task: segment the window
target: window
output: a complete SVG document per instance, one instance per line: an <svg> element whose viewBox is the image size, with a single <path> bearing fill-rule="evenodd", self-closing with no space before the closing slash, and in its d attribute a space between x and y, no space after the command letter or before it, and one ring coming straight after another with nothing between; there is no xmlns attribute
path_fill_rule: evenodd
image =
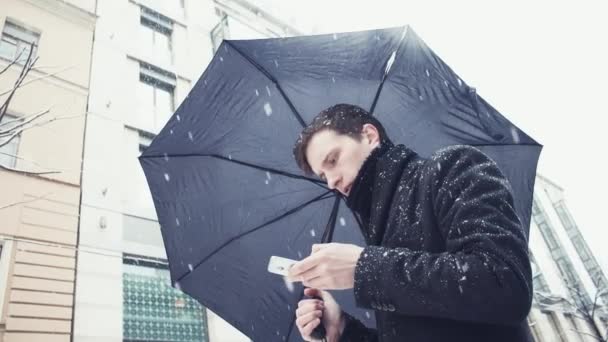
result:
<svg viewBox="0 0 608 342"><path fill-rule="evenodd" d="M38 45L40 34L17 24L9 19L6 19L5 23L0 41L0 57L8 59L12 61L16 59L21 63L26 61L32 47L33 47L32 59L35 57Z"/></svg>
<svg viewBox="0 0 608 342"><path fill-rule="evenodd" d="M580 237L576 236L572 239L573 246L575 247L575 248L582 261L585 262L589 261L591 258L588 252L588 249L586 244L582 241Z"/></svg>
<svg viewBox="0 0 608 342"><path fill-rule="evenodd" d="M561 259L557 261L558 270L559 269L562 276L566 277L568 267L563 259ZM571 281L573 279L566 279L567 281Z"/></svg>
<svg viewBox="0 0 608 342"><path fill-rule="evenodd" d="M540 229L542 235L544 238L550 250L555 249L559 247L560 246L553 232L549 226L545 221L542 221L538 223L537 224Z"/></svg>
<svg viewBox="0 0 608 342"><path fill-rule="evenodd" d="M148 45L152 47L154 55L162 58L166 62L172 63L172 43L173 21L159 13L145 7L141 7L141 14L140 18L142 38Z"/></svg>
<svg viewBox="0 0 608 342"><path fill-rule="evenodd" d="M123 342L140 341L173 341L177 342L208 341L206 310L196 301L170 285L170 278L166 260L125 254L123 258Z"/></svg>
<svg viewBox="0 0 608 342"><path fill-rule="evenodd" d="M186 16L187 11L186 8L186 2L187 1L183 0L178 1L180 2L180 8L182 15L184 15L185 18Z"/></svg>
<svg viewBox="0 0 608 342"><path fill-rule="evenodd" d="M575 226L568 213L564 203L565 202L561 201L554 206L557 214L559 217L562 223L566 229L569 229Z"/></svg>
<svg viewBox="0 0 608 342"><path fill-rule="evenodd" d="M123 152L125 162L123 166L124 176L123 208L125 213L142 218L156 218L153 200L144 172L138 160L138 158L151 142L155 135L146 131L129 126L125 126L124 135L125 148ZM133 225L134 229L125 229L123 233L129 232L139 234L143 232L144 228L138 229L146 225L147 221L139 222L130 221L125 223L125 227ZM133 242L138 242L137 236L130 236L128 240L125 234L124 239ZM144 240L151 238L156 242L157 235L153 236L145 236ZM162 238L160 245L162 247ZM160 230L158 234L160 237Z"/></svg>
<svg viewBox="0 0 608 342"><path fill-rule="evenodd" d="M12 135L6 135L0 134L0 165L11 168L16 167L18 148L20 141L20 134L16 136L8 142L7 142ZM5 132L9 132L17 125L23 121L14 116L6 114L0 121L0 133ZM16 128L15 132L18 130Z"/></svg>
<svg viewBox="0 0 608 342"><path fill-rule="evenodd" d="M213 53L215 53L221 44L224 39L228 38L228 23L227 16L224 14L222 18L218 24L213 28L210 34L211 36L212 45L213 49Z"/></svg>
<svg viewBox="0 0 608 342"><path fill-rule="evenodd" d="M7 281L8 277L9 263L11 251L12 241L4 240L0 239L0 314L3 312L4 296L6 292Z"/></svg>
<svg viewBox="0 0 608 342"><path fill-rule="evenodd" d="M131 242L153 246L155 246L163 248L164 246L159 223L155 220L126 214L123 214L123 236L123 240L127 242Z"/></svg>
<svg viewBox="0 0 608 342"><path fill-rule="evenodd" d="M540 210L536 199L534 199L532 205L532 214L534 215L538 215L536 214L540 213Z"/></svg>
<svg viewBox="0 0 608 342"><path fill-rule="evenodd" d="M140 154L149 146L156 135L140 130L138 130L139 142L139 150Z"/></svg>
<svg viewBox="0 0 608 342"><path fill-rule="evenodd" d="M174 109L174 91L176 83L176 75L151 65L141 62L140 65L140 81L137 88L138 108L138 126L147 131L158 132L165 124L173 113Z"/></svg>

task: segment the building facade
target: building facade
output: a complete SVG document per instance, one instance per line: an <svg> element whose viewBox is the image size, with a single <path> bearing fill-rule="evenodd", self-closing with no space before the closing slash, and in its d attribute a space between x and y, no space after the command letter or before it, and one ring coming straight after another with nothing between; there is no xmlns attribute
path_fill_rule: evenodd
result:
<svg viewBox="0 0 608 342"><path fill-rule="evenodd" d="M84 148L81 214L75 297L74 342L109 341L249 341L246 337L213 313L171 286L164 247L150 192L137 158L164 125L194 85L210 61L222 39L257 38L289 34L289 28L256 7L244 1L144 0L97 1L95 12L97 16L92 54L90 94Z"/></svg>
<svg viewBox="0 0 608 342"><path fill-rule="evenodd" d="M0 105L7 101L10 91L27 63L30 52L35 63L11 99L6 114L0 123L0 133L0 342L69 342L73 327L75 264L81 184L81 164L86 107L89 90L89 76L92 41L95 20L90 1L22 0L2 0L0 7Z"/></svg>
<svg viewBox="0 0 608 342"><path fill-rule="evenodd" d="M566 206L563 189L543 176L537 176L534 195L529 245L531 258L533 265L534 293L534 305L528 320L537 342L552 341L597 341L597 335L605 337L608 329L607 293L602 291L608 288L605 274L597 262ZM584 312L591 313L585 316Z"/></svg>

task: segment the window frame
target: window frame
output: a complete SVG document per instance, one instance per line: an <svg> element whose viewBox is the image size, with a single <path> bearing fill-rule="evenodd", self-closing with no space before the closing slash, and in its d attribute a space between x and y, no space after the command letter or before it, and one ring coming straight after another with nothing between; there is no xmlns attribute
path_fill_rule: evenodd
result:
<svg viewBox="0 0 608 342"><path fill-rule="evenodd" d="M227 16L228 15L224 14L220 20L210 32L210 37L212 45L212 50L215 55L219 47L224 39L228 38L228 28L229 28Z"/></svg>
<svg viewBox="0 0 608 342"><path fill-rule="evenodd" d="M15 45L15 51L13 56L11 57L0 54L0 58L6 59L11 61L16 60L16 63L21 64L27 60L27 56L30 48L33 48L32 59L36 58L41 35L40 31L11 18L9 17L5 19L0 36L0 43L4 42ZM8 42L7 38L13 40L13 42ZM20 55L20 51L27 52ZM12 28L6 29L12 26Z"/></svg>
<svg viewBox="0 0 608 342"><path fill-rule="evenodd" d="M173 43L174 21L158 12L144 6L140 6L140 25L147 28L152 31L152 44L154 49L156 49L159 42L158 34L165 36L168 42L168 48L169 60L173 63Z"/></svg>
<svg viewBox="0 0 608 342"><path fill-rule="evenodd" d="M158 92L161 91L167 92L170 98L170 111L169 116L172 115L176 108L175 93L177 85L177 77L175 74L157 67L153 65L140 61L139 82L152 87L153 91L152 105L154 109L153 117L154 127L155 130L162 128L159 121L161 115L167 115L164 113L160 113L157 106L159 97Z"/></svg>
<svg viewBox="0 0 608 342"><path fill-rule="evenodd" d="M156 134L151 133L141 129L134 129L136 130L138 134L138 139L139 151L140 155L151 143L156 136Z"/></svg>
<svg viewBox="0 0 608 342"><path fill-rule="evenodd" d="M12 165L8 165L0 164L0 165L11 168L15 168L17 165L19 150L21 143L22 134L20 133L12 139L12 141L8 144L0 147L0 158L5 156L12 159ZM7 121L15 121L16 126L23 121L23 117L6 112L0 121L0 124L4 123ZM4 149L7 149L10 145L14 145L14 152L9 151L5 152ZM4 138L0 138L0 145L4 140ZM2 126L0 126L0 131L2 131ZM11 127L8 124L7 127Z"/></svg>
<svg viewBox="0 0 608 342"><path fill-rule="evenodd" d="M2 315L4 311L5 296L7 292L9 270L10 266L10 262L12 253L13 241L4 237L0 236L0 322L3 318Z"/></svg>
<svg viewBox="0 0 608 342"><path fill-rule="evenodd" d="M158 272L167 273L167 276L161 276L157 273L154 277L163 282L166 281L166 285L175 289L171 291L176 291L180 293L179 298L175 298L176 300L175 305L180 298L182 302L189 300L187 295L180 290L170 285L171 281L169 273L169 268L167 259L128 253L123 253L122 281L124 282L125 275L137 275L138 273L129 272L137 269L142 270L146 269L148 270L143 272ZM206 307L192 299L193 303L198 306L201 311L200 316L201 320L200 324L203 341L208 342L210 337L209 334L209 326ZM139 339L136 340L125 337L127 331L123 330L122 339L123 342L131 342L142 341ZM125 324L126 316L124 314L125 310L125 299L123 296L123 325ZM125 296L125 292L129 290L123 286L122 295ZM170 314L175 312L169 312Z"/></svg>

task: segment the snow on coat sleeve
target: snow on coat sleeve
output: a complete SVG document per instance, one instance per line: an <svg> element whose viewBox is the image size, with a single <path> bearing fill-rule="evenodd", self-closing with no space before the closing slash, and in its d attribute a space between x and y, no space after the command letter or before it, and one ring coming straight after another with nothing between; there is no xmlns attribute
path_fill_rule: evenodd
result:
<svg viewBox="0 0 608 342"><path fill-rule="evenodd" d="M510 185L494 161L475 148L468 146L457 146L438 151L429 159L429 177L435 177L430 195L437 220L438 228L445 242L445 253L431 253L401 248L390 248L378 246L369 246L364 249L355 270L355 297L359 306L408 315L433 317L492 324L515 325L524 320L529 312L532 300L532 285L527 243L520 221L516 214Z"/></svg>

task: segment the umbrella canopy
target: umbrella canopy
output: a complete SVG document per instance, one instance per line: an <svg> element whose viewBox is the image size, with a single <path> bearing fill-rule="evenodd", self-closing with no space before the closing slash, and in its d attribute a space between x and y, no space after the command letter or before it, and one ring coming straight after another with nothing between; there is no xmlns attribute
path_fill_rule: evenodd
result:
<svg viewBox="0 0 608 342"><path fill-rule="evenodd" d="M301 341L295 322L295 309L304 292L300 284L290 284L265 270L271 255L300 260L309 254L313 243L332 241L365 245L359 226L340 195L327 189L325 184L301 173L293 158L292 147L302 129L319 111L337 103L348 103L363 107L378 117L395 143L402 143L425 157L442 147L457 144L476 145L497 162L513 186L517 213L528 230L536 168L541 146L482 99L424 44L411 28L400 27L359 32L287 38L224 41L206 70L167 124L140 158L154 201L168 258L173 283L255 341ZM373 312L355 308L352 291L333 292L344 309L372 327L374 323Z"/></svg>

